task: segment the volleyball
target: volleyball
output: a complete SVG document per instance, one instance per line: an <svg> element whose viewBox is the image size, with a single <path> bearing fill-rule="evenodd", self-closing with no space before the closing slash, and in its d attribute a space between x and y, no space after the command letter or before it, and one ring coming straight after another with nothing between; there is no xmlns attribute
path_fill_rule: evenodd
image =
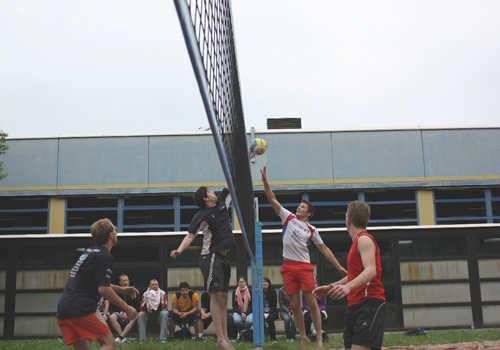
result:
<svg viewBox="0 0 500 350"><path fill-rule="evenodd" d="M253 140L252 140L250 148L251 154L259 156L265 153L267 149L267 145L265 140L261 138L257 138Z"/></svg>

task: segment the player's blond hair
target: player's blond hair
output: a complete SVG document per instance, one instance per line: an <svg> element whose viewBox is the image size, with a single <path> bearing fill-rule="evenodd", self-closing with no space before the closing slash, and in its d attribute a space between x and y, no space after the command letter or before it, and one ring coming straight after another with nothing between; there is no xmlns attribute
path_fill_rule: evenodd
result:
<svg viewBox="0 0 500 350"><path fill-rule="evenodd" d="M91 227L91 231L92 237L94 241L97 245L102 245L106 244L108 240L109 234L111 232L115 229L113 224L112 223L110 219L104 218L93 223Z"/></svg>
<svg viewBox="0 0 500 350"><path fill-rule="evenodd" d="M370 206L364 202L357 200L348 204L346 215L351 221L353 225L359 228L366 229L371 213Z"/></svg>

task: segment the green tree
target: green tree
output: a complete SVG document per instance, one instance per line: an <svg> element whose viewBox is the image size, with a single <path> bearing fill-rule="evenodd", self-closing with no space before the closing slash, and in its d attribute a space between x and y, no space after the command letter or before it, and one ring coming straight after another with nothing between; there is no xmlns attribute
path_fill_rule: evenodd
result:
<svg viewBox="0 0 500 350"><path fill-rule="evenodd" d="M6 137L9 135L1 130L0 131L0 156L6 153L9 148L9 147L6 143ZM6 177L8 174L4 172L3 166L3 162L0 162L0 180Z"/></svg>

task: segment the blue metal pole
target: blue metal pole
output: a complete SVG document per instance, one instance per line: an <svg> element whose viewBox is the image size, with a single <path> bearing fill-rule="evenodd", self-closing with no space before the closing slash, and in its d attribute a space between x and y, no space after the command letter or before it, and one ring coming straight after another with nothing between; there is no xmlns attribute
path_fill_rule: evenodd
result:
<svg viewBox="0 0 500 350"><path fill-rule="evenodd" d="M256 252L255 256L257 264L256 266L253 260L251 261L252 275L252 294L253 302L252 300L253 316L253 326L254 332L253 336L255 346L264 346L264 321L263 308L264 310L263 301L263 266L262 243L262 222L256 222L255 227L255 244Z"/></svg>

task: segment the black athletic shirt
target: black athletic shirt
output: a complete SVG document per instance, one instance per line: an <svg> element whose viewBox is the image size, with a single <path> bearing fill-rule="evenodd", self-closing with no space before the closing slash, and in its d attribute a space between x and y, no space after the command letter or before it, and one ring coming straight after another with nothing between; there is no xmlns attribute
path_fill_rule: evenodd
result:
<svg viewBox="0 0 500 350"><path fill-rule="evenodd" d="M89 315L95 312L101 296L98 291L99 286L110 286L112 270L114 261L113 257L106 247L97 245L87 249L80 257L70 272L66 285L57 305L57 319L61 319L77 318Z"/></svg>
<svg viewBox="0 0 500 350"><path fill-rule="evenodd" d="M231 196L228 189L224 188L218 196L218 202L214 207L201 209L194 216L188 229L188 233L198 234L201 230L204 236L201 256L222 250L236 247L231 225L230 220L230 215L228 210L228 206L231 201Z"/></svg>

